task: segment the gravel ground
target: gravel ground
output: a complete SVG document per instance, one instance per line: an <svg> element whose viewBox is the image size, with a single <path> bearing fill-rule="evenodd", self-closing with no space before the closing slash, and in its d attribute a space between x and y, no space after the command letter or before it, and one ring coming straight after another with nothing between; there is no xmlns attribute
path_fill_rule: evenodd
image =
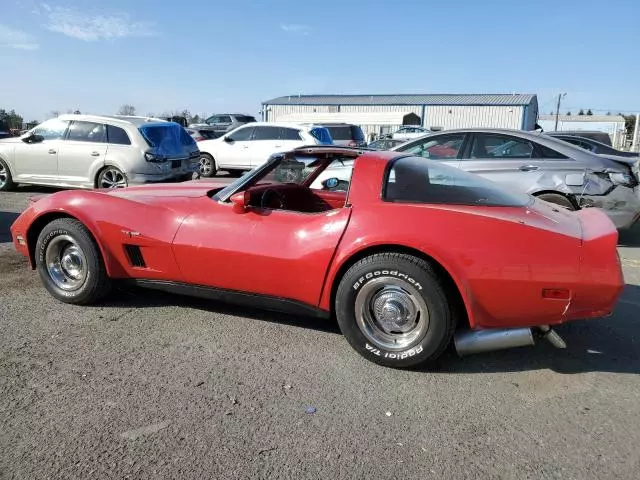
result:
<svg viewBox="0 0 640 480"><path fill-rule="evenodd" d="M368 362L354 352L331 323L245 309L140 290L117 291L103 306L78 308L53 301L10 243L8 227L25 205L29 195L50 190L27 188L0 197L0 479L108 478L518 478L637 478L640 470L640 370L638 317L640 302L640 231L622 235L620 250L628 286L612 318L570 324L558 329L570 346L566 351L556 350L545 342L538 346L459 359L450 351L430 370L409 372L386 369Z"/></svg>

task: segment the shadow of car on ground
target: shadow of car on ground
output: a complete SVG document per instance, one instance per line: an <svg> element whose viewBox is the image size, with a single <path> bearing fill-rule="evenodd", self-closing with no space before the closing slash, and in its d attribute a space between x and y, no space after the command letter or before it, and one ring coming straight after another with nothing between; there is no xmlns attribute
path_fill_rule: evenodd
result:
<svg viewBox="0 0 640 480"><path fill-rule="evenodd" d="M535 346L487 353L461 358L456 354L452 343L442 357L432 364L416 369L417 372L460 374L522 372L546 369L563 374L573 374L591 372L600 372L640 374L640 322L635 321L640 315L640 287L628 284L612 316L606 318L572 322L555 328L567 343L567 349L556 349L544 339L537 339ZM256 320L282 324L340 335L340 330L335 320L292 315L183 296L156 292L152 290L117 286L100 307L118 307L141 308L177 305L213 312L250 318Z"/></svg>
<svg viewBox="0 0 640 480"><path fill-rule="evenodd" d="M0 243L12 242L12 239L10 231L10 227L20 214L12 212L0 211Z"/></svg>

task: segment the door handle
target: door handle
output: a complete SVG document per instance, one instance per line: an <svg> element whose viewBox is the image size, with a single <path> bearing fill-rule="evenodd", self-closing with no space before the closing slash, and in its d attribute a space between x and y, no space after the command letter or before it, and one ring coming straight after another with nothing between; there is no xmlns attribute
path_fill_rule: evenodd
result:
<svg viewBox="0 0 640 480"><path fill-rule="evenodd" d="M91 152L91 156L99 156L100 154L100 153L96 151L92 151L94 152Z"/></svg>
<svg viewBox="0 0 640 480"><path fill-rule="evenodd" d="M279 144L275 145L276 148L278 148L282 147L282 144Z"/></svg>
<svg viewBox="0 0 640 480"><path fill-rule="evenodd" d="M49 149L48 152L50 154L55 154L58 152L54 149Z"/></svg>
<svg viewBox="0 0 640 480"><path fill-rule="evenodd" d="M532 171L539 170L539 166L533 165L523 165L519 167L519 170L524 171Z"/></svg>

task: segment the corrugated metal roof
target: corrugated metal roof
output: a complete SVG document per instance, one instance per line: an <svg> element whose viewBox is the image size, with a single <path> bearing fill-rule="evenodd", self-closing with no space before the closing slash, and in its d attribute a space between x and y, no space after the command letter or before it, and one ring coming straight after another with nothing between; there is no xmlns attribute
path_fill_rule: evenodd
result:
<svg viewBox="0 0 640 480"><path fill-rule="evenodd" d="M568 122L566 121L587 122L607 122L624 123L625 121L624 117L617 115L569 115L571 116L563 115L558 116L559 121ZM538 120L551 121L555 121L555 115L540 115Z"/></svg>
<svg viewBox="0 0 640 480"><path fill-rule="evenodd" d="M528 105L533 101L537 102L537 96L533 94L407 94L403 95L295 95L278 97L262 103L268 105L377 105L447 105Z"/></svg>

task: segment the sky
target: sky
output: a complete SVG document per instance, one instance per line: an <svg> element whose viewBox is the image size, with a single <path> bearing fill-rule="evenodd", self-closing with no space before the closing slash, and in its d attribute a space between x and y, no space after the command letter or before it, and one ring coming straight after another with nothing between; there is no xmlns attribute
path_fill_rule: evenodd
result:
<svg viewBox="0 0 640 480"><path fill-rule="evenodd" d="M14 109L28 120L43 120L53 111L79 110L83 113L114 114L122 104L134 105L138 114L156 114L187 109L196 114L243 113L258 115L263 101L283 95L312 94L477 93L537 93L541 114L554 111L557 94L566 92L560 112L591 108L596 113L640 112L640 3L636 0L609 2L585 0L528 1L514 0L424 0L383 2L352 0L313 2L286 0L162 0L49 0L45 3L28 0L0 0L0 108Z"/></svg>

